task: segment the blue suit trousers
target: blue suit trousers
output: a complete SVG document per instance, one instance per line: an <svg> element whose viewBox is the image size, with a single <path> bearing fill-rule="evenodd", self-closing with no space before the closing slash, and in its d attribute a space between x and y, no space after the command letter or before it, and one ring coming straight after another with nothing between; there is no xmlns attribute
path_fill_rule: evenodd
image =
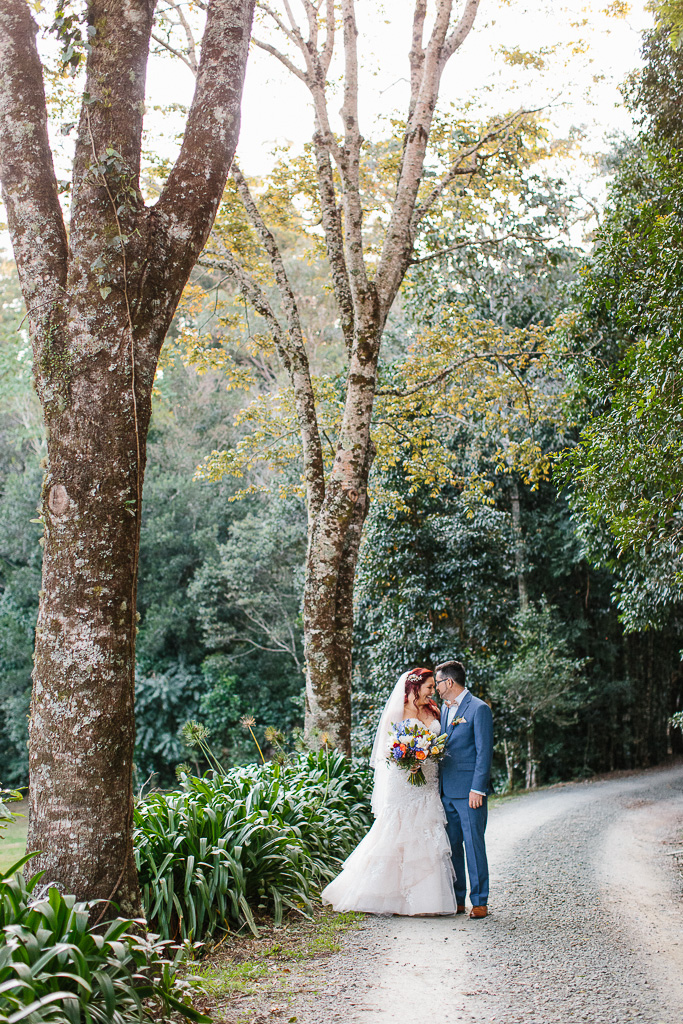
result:
<svg viewBox="0 0 683 1024"><path fill-rule="evenodd" d="M452 861L455 872L455 891L457 903L461 905L465 903L466 889L465 856L470 880L470 900L473 906L487 906L489 893L489 871L484 837L488 815L487 800L485 796L481 808L474 809L469 807L469 797L455 798L443 796L442 799L447 818L447 832L451 843Z"/></svg>

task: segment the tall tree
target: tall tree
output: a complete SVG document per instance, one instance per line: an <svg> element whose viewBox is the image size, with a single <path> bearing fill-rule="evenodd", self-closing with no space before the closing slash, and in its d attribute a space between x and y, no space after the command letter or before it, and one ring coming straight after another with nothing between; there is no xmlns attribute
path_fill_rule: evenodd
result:
<svg viewBox="0 0 683 1024"><path fill-rule="evenodd" d="M683 597L683 474L681 470L681 428L683 421L683 362L681 301L683 294L683 176L680 84L683 79L683 50L671 48L668 33L661 28L646 34L643 47L644 68L632 77L626 101L642 128L637 138L622 148L596 247L587 261L575 292L576 316L570 335L572 350L568 360L583 428L579 442L560 468L594 563L611 569L616 575L615 597L628 629L664 626L671 615L679 616Z"/></svg>
<svg viewBox="0 0 683 1024"><path fill-rule="evenodd" d="M359 118L359 58L355 0L301 0L302 26L289 2L256 2L262 33L253 43L279 61L308 91L314 114L310 169L305 167L307 193L319 214L339 326L347 351L346 379L338 384L343 409L334 445L325 434L320 389L311 372L302 313L274 229L238 167L232 166L235 187L258 243L269 260L276 298L233 247L216 241L201 261L231 274L247 300L265 322L289 377L290 403L295 410L301 442L308 513L308 538L303 613L307 685L306 727L309 738L324 730L337 747L350 751L353 588L362 529L368 510L368 480L375 452L370 429L375 398L381 344L388 317L411 262L422 222L456 182L470 181L499 154L524 119L523 111L496 118L480 132L462 124L440 125L441 148L429 168L426 159L444 68L466 40L475 22L481 0L415 0L408 50L410 94L402 130L383 155L364 143ZM334 132L330 103L335 101L334 71L343 70L341 134ZM214 453L205 474L219 476L226 469L225 453ZM387 174L381 186L372 176L373 161L383 163ZM244 450L246 464L258 460L260 444ZM335 54L341 34L342 55Z"/></svg>
<svg viewBox="0 0 683 1024"><path fill-rule="evenodd" d="M67 44L67 61L86 53L85 81L74 157L70 230L67 238L48 135L43 69L36 44L36 29L27 0L5 0L0 9L0 179L33 345L35 383L42 405L47 436L47 463L41 502L44 531L43 579L37 627L30 733L30 822L28 843L45 875L79 897L116 899L125 912L137 911L139 900L131 843L136 599L141 499L152 388L159 351L185 283L210 230L222 194L238 136L241 98L254 0L209 0L195 90L179 156L156 205L146 207L139 184L146 71L156 0L86 0L81 20L60 1L56 26Z"/></svg>

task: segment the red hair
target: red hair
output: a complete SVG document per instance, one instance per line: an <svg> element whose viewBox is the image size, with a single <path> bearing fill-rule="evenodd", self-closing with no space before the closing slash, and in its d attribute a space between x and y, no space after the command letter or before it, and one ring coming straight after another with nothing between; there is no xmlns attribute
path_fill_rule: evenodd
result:
<svg viewBox="0 0 683 1024"><path fill-rule="evenodd" d="M411 697L415 700L419 694L419 691L423 684L434 674L432 670L418 667L410 671L406 678L404 704L405 705ZM438 707L434 700L429 699L426 705L436 718L439 718L440 712Z"/></svg>

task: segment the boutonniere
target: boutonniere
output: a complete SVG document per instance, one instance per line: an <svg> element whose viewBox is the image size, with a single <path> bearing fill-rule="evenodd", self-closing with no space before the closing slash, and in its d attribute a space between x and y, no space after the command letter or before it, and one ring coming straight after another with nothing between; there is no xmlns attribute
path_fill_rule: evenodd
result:
<svg viewBox="0 0 683 1024"><path fill-rule="evenodd" d="M452 725L457 725L462 723L466 723L466 719L465 718L461 716L462 717L456 717L453 722Z"/></svg>

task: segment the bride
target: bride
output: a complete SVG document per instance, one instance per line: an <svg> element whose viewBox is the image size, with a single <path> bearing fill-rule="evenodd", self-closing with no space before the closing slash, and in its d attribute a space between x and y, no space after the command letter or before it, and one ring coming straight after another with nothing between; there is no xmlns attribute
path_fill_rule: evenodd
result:
<svg viewBox="0 0 683 1024"><path fill-rule="evenodd" d="M438 764L423 762L423 770L427 784L421 788L409 784L407 773L387 761L390 745L389 733L392 724L407 719L425 726L438 735L440 731L439 711L433 699L435 688L433 673L429 669L416 668L401 676L384 708L376 735L370 762L375 772L372 807L376 820L368 833L344 863L342 872L323 890L322 899L337 911L358 911L379 914L417 915L424 914L456 914L450 843L445 828L446 817L439 794Z"/></svg>

